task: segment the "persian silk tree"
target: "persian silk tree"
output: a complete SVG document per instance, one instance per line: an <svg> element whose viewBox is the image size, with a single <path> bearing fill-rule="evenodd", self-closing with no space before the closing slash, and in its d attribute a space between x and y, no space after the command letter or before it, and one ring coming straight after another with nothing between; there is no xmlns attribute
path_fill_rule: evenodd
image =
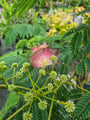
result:
<svg viewBox="0 0 90 120"><path fill-rule="evenodd" d="M12 64L11 68L13 71L13 73L9 78L5 79L3 77L3 72L5 72L8 68L5 63L4 61L0 62L0 79L6 84L2 84L1 83L0 88L7 88L10 92L14 92L20 97L24 100L22 106L18 109L5 119L10 120L15 119L20 120L18 119L29 120L56 120L60 119L65 120L65 115L69 117L72 119L74 115L74 113L77 109L75 103L75 99L71 99L69 96L69 94L67 94L68 98L67 100L66 95L65 96L62 92L66 90L66 94L69 90L69 92L74 89L75 91L75 88L71 88L71 85L76 87L80 89L84 92L90 94L90 92L79 86L72 83L71 80L72 79L75 77L75 74L68 78L68 76L63 74L64 75L60 75L58 80L57 81L58 75L58 73L57 73L55 68L58 62L59 57L60 56L56 54L56 50L51 49L45 42L44 44L33 48L31 51L32 51L32 54L30 56L30 62L25 62L23 63L21 68L18 67L20 66L16 62ZM22 81L23 77L23 76L27 77L29 81L27 81L28 87L25 86L20 84L16 84L16 81L21 79ZM33 77L32 77L30 69L31 65L34 66L34 70L35 69L39 68L38 74L35 78L35 73ZM11 84L7 81L12 80L12 84ZM21 118L17 118L17 114L19 116L21 116ZM63 97L62 98L62 93L63 95ZM52 68L50 67L51 65L52 67ZM20 112L23 111L23 113ZM18 72L17 70L18 68Z"/></svg>

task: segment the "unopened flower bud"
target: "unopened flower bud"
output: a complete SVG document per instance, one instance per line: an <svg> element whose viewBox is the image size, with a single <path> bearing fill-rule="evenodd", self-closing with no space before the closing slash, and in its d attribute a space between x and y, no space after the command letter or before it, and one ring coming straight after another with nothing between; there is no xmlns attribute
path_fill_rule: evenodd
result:
<svg viewBox="0 0 90 120"><path fill-rule="evenodd" d="M26 62L24 64L23 62L23 67L27 68L28 67L30 66L30 63Z"/></svg>
<svg viewBox="0 0 90 120"><path fill-rule="evenodd" d="M26 112L23 114L23 120L32 120L33 117L31 113L28 112L30 111Z"/></svg>
<svg viewBox="0 0 90 120"><path fill-rule="evenodd" d="M33 93L29 92L27 92L24 96L25 101L30 102L33 100Z"/></svg>
<svg viewBox="0 0 90 120"><path fill-rule="evenodd" d="M45 101L40 101L38 104L39 109L44 110L47 108L47 102Z"/></svg>
<svg viewBox="0 0 90 120"><path fill-rule="evenodd" d="M1 64L4 65L5 65L5 61L1 61Z"/></svg>
<svg viewBox="0 0 90 120"><path fill-rule="evenodd" d="M6 66L4 61L1 61L0 64L0 73L4 72L4 69L5 71L7 67Z"/></svg>
<svg viewBox="0 0 90 120"><path fill-rule="evenodd" d="M61 75L61 80L62 82L66 82L67 80L67 76L65 75Z"/></svg>
<svg viewBox="0 0 90 120"><path fill-rule="evenodd" d="M50 74L49 74L52 79L55 79L57 77L57 73L55 71L51 71Z"/></svg>
<svg viewBox="0 0 90 120"><path fill-rule="evenodd" d="M16 78L20 79L21 77L22 79L22 73L21 72L17 72L16 74Z"/></svg>
<svg viewBox="0 0 90 120"><path fill-rule="evenodd" d="M71 101L67 101L65 107L67 112L73 112L75 109L75 104Z"/></svg>
<svg viewBox="0 0 90 120"><path fill-rule="evenodd" d="M45 76L46 74L45 70L42 69L38 72L42 75Z"/></svg>
<svg viewBox="0 0 90 120"><path fill-rule="evenodd" d="M2 61L0 62L0 66L5 65L5 63L6 62Z"/></svg>
<svg viewBox="0 0 90 120"><path fill-rule="evenodd" d="M2 74L0 74L0 80L3 80L4 79Z"/></svg>
<svg viewBox="0 0 90 120"><path fill-rule="evenodd" d="M51 59L52 62L56 62L57 61L57 57L54 55L52 55L50 59Z"/></svg>
<svg viewBox="0 0 90 120"><path fill-rule="evenodd" d="M5 65L4 64L2 68L4 69L2 70L7 70L7 66Z"/></svg>
<svg viewBox="0 0 90 120"><path fill-rule="evenodd" d="M20 69L21 73L25 73L27 70L27 68L23 67Z"/></svg>
<svg viewBox="0 0 90 120"><path fill-rule="evenodd" d="M15 85L8 85L8 90L11 91L12 91L16 88Z"/></svg>
<svg viewBox="0 0 90 120"><path fill-rule="evenodd" d="M47 84L48 90L52 90L53 88L53 84L49 83L48 86Z"/></svg>
<svg viewBox="0 0 90 120"><path fill-rule="evenodd" d="M13 63L12 66L12 68L17 68L18 67L18 63Z"/></svg>

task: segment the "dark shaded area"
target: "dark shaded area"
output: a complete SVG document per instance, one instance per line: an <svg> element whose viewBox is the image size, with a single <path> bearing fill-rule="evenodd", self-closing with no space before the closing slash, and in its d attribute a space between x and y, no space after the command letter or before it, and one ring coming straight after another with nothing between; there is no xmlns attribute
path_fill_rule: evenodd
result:
<svg viewBox="0 0 90 120"><path fill-rule="evenodd" d="M5 45L4 42L4 41L1 37L0 40L0 56L1 56L14 50L15 49L15 45L14 44L11 46L10 47Z"/></svg>
<svg viewBox="0 0 90 120"><path fill-rule="evenodd" d="M7 98L8 93L9 93L7 89L0 89L0 109L1 111L4 106ZM1 56L11 51L12 51L12 47L8 47L4 45L4 41L1 37L0 39L0 56Z"/></svg>
<svg viewBox="0 0 90 120"><path fill-rule="evenodd" d="M90 85L85 83L84 84L84 89L90 88Z"/></svg>
<svg viewBox="0 0 90 120"><path fill-rule="evenodd" d="M8 93L9 93L7 89L0 89L0 109L1 111L3 106L4 108L5 102L7 98Z"/></svg>
<svg viewBox="0 0 90 120"><path fill-rule="evenodd" d="M2 8L1 4L0 7L1 8Z"/></svg>

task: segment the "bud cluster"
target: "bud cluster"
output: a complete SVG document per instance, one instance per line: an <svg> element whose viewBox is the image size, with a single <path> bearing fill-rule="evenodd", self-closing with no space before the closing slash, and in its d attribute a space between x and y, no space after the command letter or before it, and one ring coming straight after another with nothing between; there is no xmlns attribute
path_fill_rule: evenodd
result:
<svg viewBox="0 0 90 120"><path fill-rule="evenodd" d="M27 68L28 67L30 66L30 63L26 62L24 64L23 62L23 67Z"/></svg>
<svg viewBox="0 0 90 120"><path fill-rule="evenodd" d="M30 63L26 62L24 64L23 62L23 67L19 70L21 70L21 73L25 73L27 70L27 69L30 65Z"/></svg>
<svg viewBox="0 0 90 120"><path fill-rule="evenodd" d="M33 101L33 93L30 92L26 92L26 94L24 96L25 101L29 102Z"/></svg>
<svg viewBox="0 0 90 120"><path fill-rule="evenodd" d="M0 74L0 80L3 80L3 76L4 75Z"/></svg>
<svg viewBox="0 0 90 120"><path fill-rule="evenodd" d="M53 88L53 84L49 83L48 86L47 84L48 90L52 90Z"/></svg>
<svg viewBox="0 0 90 120"><path fill-rule="evenodd" d="M18 67L18 63L13 63L12 66L12 68L17 68Z"/></svg>
<svg viewBox="0 0 90 120"><path fill-rule="evenodd" d="M45 101L40 101L38 104L39 109L44 110L47 108L47 102Z"/></svg>
<svg viewBox="0 0 90 120"><path fill-rule="evenodd" d="M67 82L67 76L66 75L62 75L60 76L61 80L59 80L63 83Z"/></svg>
<svg viewBox="0 0 90 120"><path fill-rule="evenodd" d="M22 79L22 72L17 72L16 74L16 78L20 79L21 77Z"/></svg>
<svg viewBox="0 0 90 120"><path fill-rule="evenodd" d="M71 101L67 101L65 107L67 112L73 112L75 109L75 104Z"/></svg>
<svg viewBox="0 0 90 120"><path fill-rule="evenodd" d="M62 83L60 84L65 83L66 83L68 79L67 75L63 75L65 74L61 75L59 73L56 79L56 83L55 84L57 83L58 84Z"/></svg>
<svg viewBox="0 0 90 120"><path fill-rule="evenodd" d="M15 85L8 85L8 90L11 91L12 91L16 88Z"/></svg>
<svg viewBox="0 0 90 120"><path fill-rule="evenodd" d="M45 76L46 74L45 70L42 69L38 72L42 75Z"/></svg>
<svg viewBox="0 0 90 120"><path fill-rule="evenodd" d="M23 115L23 120L32 120L33 117L32 114L29 113L29 110L27 113L26 111Z"/></svg>
<svg viewBox="0 0 90 120"><path fill-rule="evenodd" d="M0 64L0 73L5 72L3 71L7 70L7 66L6 66L4 61L1 61Z"/></svg>
<svg viewBox="0 0 90 120"><path fill-rule="evenodd" d="M24 67L23 67L20 69L21 73L24 73L28 70Z"/></svg>
<svg viewBox="0 0 90 120"><path fill-rule="evenodd" d="M52 55L50 59L51 59L52 62L56 62L57 61L57 57L54 55Z"/></svg>
<svg viewBox="0 0 90 120"><path fill-rule="evenodd" d="M50 78L55 79L57 77L57 73L54 71L52 71L49 73L50 77Z"/></svg>

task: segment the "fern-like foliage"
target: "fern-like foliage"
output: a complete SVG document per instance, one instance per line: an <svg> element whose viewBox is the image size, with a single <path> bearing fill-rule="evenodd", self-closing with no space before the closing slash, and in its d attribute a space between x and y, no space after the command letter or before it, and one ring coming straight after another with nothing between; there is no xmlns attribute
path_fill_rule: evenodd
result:
<svg viewBox="0 0 90 120"><path fill-rule="evenodd" d="M13 76L13 68L11 67L13 63L18 63L18 67L15 71L17 72L20 71L20 67L21 68L23 63L26 62L30 62L29 59L30 58L23 57L21 53L21 55L17 55L17 51L13 52L12 52L1 57L0 60L0 61L4 61L7 66L8 69L3 73L3 77L4 79L8 79L8 78ZM32 86L30 80L28 78L28 76L27 78L24 74L23 77L20 79L19 80L15 78L15 84L24 86L29 87L31 87ZM32 65L29 69L31 74L31 77L36 76L34 75L38 75L37 74L39 70L40 69L33 69ZM3 81L1 80L0 80L1 83ZM12 79L10 79L11 81L12 83ZM29 55L30 57L30 54Z"/></svg>
<svg viewBox="0 0 90 120"><path fill-rule="evenodd" d="M54 103L52 113L51 120L62 120L64 118L62 114L62 109L63 109L61 105ZM64 110L65 110L65 109L64 108Z"/></svg>
<svg viewBox="0 0 90 120"><path fill-rule="evenodd" d="M61 101L67 101L71 99L76 100L80 99L82 96L82 91L79 89L77 89L66 84L62 86L61 86L57 93L56 98L60 100Z"/></svg>
<svg viewBox="0 0 90 120"><path fill-rule="evenodd" d="M6 27L5 30L3 35L5 35L5 43L6 45L10 45L14 42L15 42L17 38L23 39L25 38L29 39L28 38L34 37L34 36L39 34L40 35L44 35L45 37L46 33L45 28L40 25L41 24L36 24L32 25L25 23L21 24L14 24Z"/></svg>
<svg viewBox="0 0 90 120"><path fill-rule="evenodd" d="M76 109L74 113L73 112L74 116L74 119L85 120L90 114L90 93L88 94L86 94L76 105Z"/></svg>
<svg viewBox="0 0 90 120"><path fill-rule="evenodd" d="M31 120L47 120L48 118L48 113L47 109L43 111L40 110L38 106L38 102L40 101L36 100L33 104L31 110L33 115L33 119Z"/></svg>
<svg viewBox="0 0 90 120"><path fill-rule="evenodd" d="M13 15L12 12L10 4L6 2L8 1L4 0L0 0L0 5L3 7L4 11L0 14L5 18L6 22L7 24L8 22Z"/></svg>
<svg viewBox="0 0 90 120"><path fill-rule="evenodd" d="M49 36L44 36L38 35L36 36L31 39L29 40L31 41L27 41L31 43L35 42L37 42L35 43L40 42L40 44L41 44L46 41L48 43L51 45L50 43L58 40L59 41L63 40L62 39L62 36L61 35Z"/></svg>
<svg viewBox="0 0 90 120"><path fill-rule="evenodd" d="M78 60L79 60L81 61L77 64L76 69L77 73L82 75L84 73L88 71L86 70L90 70L90 66L89 64L90 60L89 56L90 52L90 25L82 24L83 25L79 26L76 28L72 30L71 30L64 35L63 39L68 39L69 36L73 36L71 38L70 44L71 50L73 54L75 59Z"/></svg>
<svg viewBox="0 0 90 120"><path fill-rule="evenodd" d="M14 111L16 111L21 108L24 103L24 101L22 95L19 99L18 103L17 104L16 110ZM13 119L20 120L24 119L23 118L23 114L25 110L20 112L18 112L20 113L16 115Z"/></svg>
<svg viewBox="0 0 90 120"><path fill-rule="evenodd" d="M40 2L40 6L44 6L42 5L44 4L46 0L18 0L14 2L13 8L17 8L17 12L19 17L25 10L29 10L31 8L38 2ZM23 7L22 8L22 6L23 6ZM19 12L18 13L18 11L19 11Z"/></svg>
<svg viewBox="0 0 90 120"><path fill-rule="evenodd" d="M66 117L66 119L65 120L87 120L89 116L90 117L90 93L86 94L84 97L82 97L82 99L76 104L76 108L75 111L70 115L74 117ZM63 120L64 120L64 119Z"/></svg>
<svg viewBox="0 0 90 120"><path fill-rule="evenodd" d="M72 90L71 88L69 95L68 93L68 98L71 99L76 100L82 97L82 91L79 89L77 89L73 88Z"/></svg>

